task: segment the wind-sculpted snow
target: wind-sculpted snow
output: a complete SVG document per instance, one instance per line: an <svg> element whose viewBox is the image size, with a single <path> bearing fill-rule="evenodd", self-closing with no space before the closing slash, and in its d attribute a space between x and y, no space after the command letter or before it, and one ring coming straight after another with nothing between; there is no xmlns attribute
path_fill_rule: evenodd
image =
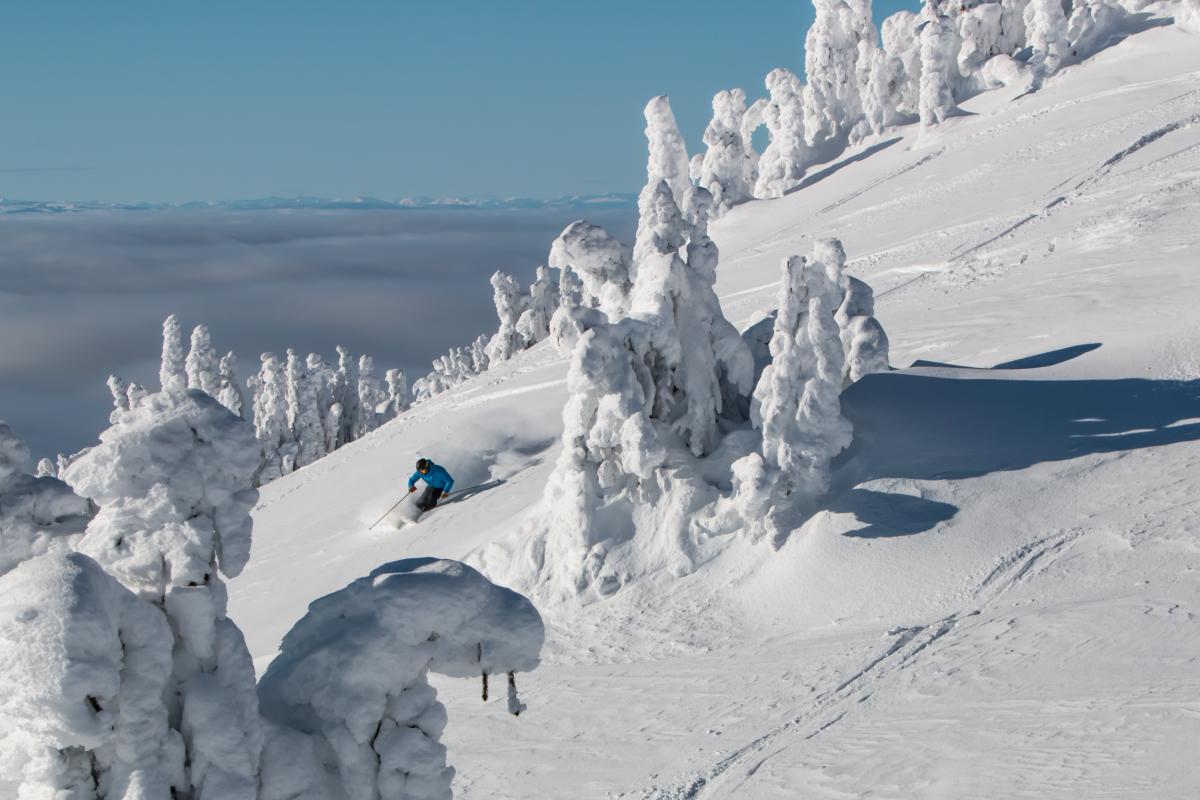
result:
<svg viewBox="0 0 1200 800"><path fill-rule="evenodd" d="M86 499L78 496L62 481L48 475L32 476L29 450L4 421L0 421L0 576L26 560L52 550L66 548L79 538L94 510ZM49 465L40 465L44 471Z"/></svg>
<svg viewBox="0 0 1200 800"><path fill-rule="evenodd" d="M516 695L514 674L537 668L545 633L540 614L526 598L489 581L478 572L459 562L426 558L389 563L337 592L315 600L304 617L292 628L258 688L263 715L275 724L264 758L263 800L317 798L442 800L450 797L454 770L446 765L446 748L439 742L448 717L427 677L430 672L460 678L509 674L509 713L518 714L524 709ZM342 791L321 790L339 785Z"/></svg>
<svg viewBox="0 0 1200 800"><path fill-rule="evenodd" d="M21 799L68 798L72 800L168 798L172 786L183 786L184 748L179 733L170 729L163 699L172 665L172 635L165 616L152 605L134 596L82 553L54 553L27 561L0 579L0 720L16 730L0 743L22 762L21 777Z"/></svg>

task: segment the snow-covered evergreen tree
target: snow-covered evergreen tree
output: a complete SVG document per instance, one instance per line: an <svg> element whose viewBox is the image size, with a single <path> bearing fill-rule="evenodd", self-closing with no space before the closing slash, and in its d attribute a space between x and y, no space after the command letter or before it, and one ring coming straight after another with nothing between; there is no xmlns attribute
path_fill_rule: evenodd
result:
<svg viewBox="0 0 1200 800"><path fill-rule="evenodd" d="M871 14L870 0L814 0L815 19L806 36L805 47L805 70L808 82L804 107L805 131L808 144L819 147L827 142L839 143L852 135L861 136L866 130L860 126L864 119L862 97L870 71L870 64L860 65L860 43L866 44L867 59L876 43L876 34Z"/></svg>
<svg viewBox="0 0 1200 800"><path fill-rule="evenodd" d="M387 400L381 381L374 374L374 361L369 355L364 355L359 358L358 373L358 398L360 411L355 434L356 439L366 435L378 427L379 423L378 410Z"/></svg>
<svg viewBox="0 0 1200 800"><path fill-rule="evenodd" d="M698 185L708 190L713 195L715 212L719 215L731 206L751 198L753 194L753 182L747 166L750 159L742 131L746 110L745 93L740 89L717 92L712 101L713 116L704 133L703 139L707 149L701 158L696 180Z"/></svg>
<svg viewBox="0 0 1200 800"><path fill-rule="evenodd" d="M140 403L143 398L147 396L148 392L143 386L135 382L130 382L126 388L126 394L129 408L134 408Z"/></svg>
<svg viewBox="0 0 1200 800"><path fill-rule="evenodd" d="M198 390L215 397L219 393L220 385L218 369L218 358L212 346L209 330L206 325L198 325L192 330L190 347L185 363L185 367L189 388Z"/></svg>
<svg viewBox="0 0 1200 800"><path fill-rule="evenodd" d="M348 349L339 345L336 348L338 355L338 365L332 376L330 384L331 410L334 405L338 406L337 423L333 428L336 433L334 450L355 439L355 430L359 423L358 380L354 360ZM327 430L333 422L331 413L326 420Z"/></svg>
<svg viewBox="0 0 1200 800"><path fill-rule="evenodd" d="M550 320L558 304L558 285L547 266L538 266L536 272L536 278L530 286L529 297L525 308L517 322L516 328L525 349L547 338Z"/></svg>
<svg viewBox="0 0 1200 800"><path fill-rule="evenodd" d="M428 678L430 672L460 678L507 674L515 687L515 673L537 667L545 629L539 614L526 598L492 583L475 570L456 561L413 559L388 564L341 590L313 601L304 617L285 635L280 652L263 677L258 691L263 715L272 724L264 757L262 800L295 799L297 789L315 791L318 797L447 800L455 770L446 765L447 750L440 740L448 716Z"/></svg>
<svg viewBox="0 0 1200 800"><path fill-rule="evenodd" d="M847 276L843 284L845 289L844 299L835 316L839 327L845 358L843 374L843 385L847 386L868 374L887 371L889 367L889 341L884 330L874 315L873 291L869 285L859 279Z"/></svg>
<svg viewBox="0 0 1200 800"><path fill-rule="evenodd" d="M470 350L471 361L474 371L478 374L487 370L490 366L490 359L487 353L487 345L490 338L485 334L480 334L472 343Z"/></svg>
<svg viewBox="0 0 1200 800"><path fill-rule="evenodd" d="M867 124L874 133L878 134L887 128L900 122L901 118L900 106L903 101L901 88L905 78L903 63L896 57L881 49L867 46L866 43L860 43L860 64L870 65L865 87L862 93L863 114Z"/></svg>
<svg viewBox="0 0 1200 800"><path fill-rule="evenodd" d="M758 198L780 197L800 183L809 164L809 150L805 136L805 104L803 84L795 74L780 67L766 75L766 87L770 94L770 100L763 111L763 119L771 139L758 161L758 175L753 195Z"/></svg>
<svg viewBox="0 0 1200 800"><path fill-rule="evenodd" d="M1090 57L1111 44L1114 38L1124 36L1128 31L1129 12L1118 3L1111 0L1075 0L1068 22L1066 35L1070 45L1069 56L1071 61L1080 61Z"/></svg>
<svg viewBox="0 0 1200 800"><path fill-rule="evenodd" d="M149 395L101 435L99 444L71 464L63 478L80 494L93 499L101 507L78 546L139 597L154 604L169 618L174 639L173 661L167 690L159 695L168 704L168 720L186 745L187 783L175 793L200 800L253 800L257 797L259 755L261 739L252 662L239 629L225 616L226 592L221 576L237 577L250 557L251 511L258 497L251 484L261 462L253 429L205 393L180 390Z"/></svg>
<svg viewBox="0 0 1200 800"><path fill-rule="evenodd" d="M317 388L307 370L306 366L294 350L288 349L287 354L285 380L286 422L296 446L295 467L302 467L314 463L327 454L325 433L323 423L324 410L320 406Z"/></svg>
<svg viewBox="0 0 1200 800"><path fill-rule="evenodd" d="M1068 20L1061 0L1030 0L1024 11L1024 20L1026 31L1026 43L1032 50L1029 62L1033 70L1033 89L1039 88L1044 80L1058 70L1070 53L1070 46L1067 35L1068 29Z"/></svg>
<svg viewBox="0 0 1200 800"><path fill-rule="evenodd" d="M71 800L146 800L175 797L254 797L247 790L222 796L219 781L193 786L186 773L184 744L178 729L171 730L164 698L176 687L168 687L172 666L173 633L162 611L124 588L89 557L76 551L44 555L26 562L0 578L0 673L0 714L14 730L0 744L20 760L21 774L3 776L20 782L19 797ZM192 771L203 775L203 751L191 750L199 760ZM192 694L201 695L204 688L196 686Z"/></svg>
<svg viewBox="0 0 1200 800"><path fill-rule="evenodd" d="M171 314L163 322L163 344L159 375L160 379L160 385L163 391L178 391L187 388L187 378L185 366L185 356L182 340L182 329L176 315Z"/></svg>
<svg viewBox="0 0 1200 800"><path fill-rule="evenodd" d="M408 389L405 373L399 369L388 369L385 375L387 389L386 410L385 416L389 419L397 417L409 408Z"/></svg>
<svg viewBox="0 0 1200 800"><path fill-rule="evenodd" d="M919 114L922 130L928 130L934 125L942 123L955 106L951 74L952 62L947 54L953 47L953 32L949 19L937 14L923 26L920 33L921 72L920 81Z"/></svg>
<svg viewBox="0 0 1200 800"><path fill-rule="evenodd" d="M629 309L629 295L632 288L632 267L629 248L603 228L581 220L572 223L553 241L548 259L550 266L563 270L570 269L582 282L582 305L600 310L612 322L626 315Z"/></svg>
<svg viewBox="0 0 1200 800"><path fill-rule="evenodd" d="M83 530L93 511L87 500L76 495L66 484L54 477L41 476L47 466L53 475L54 469L45 458L39 465L39 478L30 474L31 458L27 447L5 422L0 421L0 576L23 561L52 550L66 548Z"/></svg>
<svg viewBox="0 0 1200 800"><path fill-rule="evenodd" d="M918 29L920 20L917 14L904 10L891 15L884 20L881 26L881 37L882 49L888 67L898 73L891 76L889 87L898 113L910 117L919 116L920 98L921 58L920 35Z"/></svg>
<svg viewBox="0 0 1200 800"><path fill-rule="evenodd" d="M254 410L254 424L256 436L261 448L262 467L259 479L263 484L290 472L294 466L294 442L287 416L287 393L285 369L273 353L262 353L261 358L261 367L255 383Z"/></svg>
<svg viewBox="0 0 1200 800"><path fill-rule="evenodd" d="M491 339L486 350L489 360L493 364L508 360L521 349L521 338L517 331L517 322L525 308L519 285L512 276L496 271L490 279L494 294L494 301L499 324L497 332Z"/></svg>
<svg viewBox="0 0 1200 800"><path fill-rule="evenodd" d="M844 253L838 240L816 241L812 260L796 255L785 260L774 333L770 346L772 361L763 372L754 393L752 420L763 436L761 454L753 454L734 465L734 494L746 512L758 515L745 517L752 534L776 537L785 532L781 516L789 509L811 510L813 504L829 489L831 459L850 444L852 432L849 422L840 414L840 395L843 384L844 355L835 313L844 299L841 284Z"/></svg>
<svg viewBox="0 0 1200 800"><path fill-rule="evenodd" d="M245 398L237 382L236 365L236 356L231 350L220 359L218 367L218 390L216 396L219 402L237 416L242 417Z"/></svg>
<svg viewBox="0 0 1200 800"><path fill-rule="evenodd" d="M110 375L105 383L109 389L113 401L114 411L110 413L110 422L117 412L129 409L128 385L119 377L115 375Z"/></svg>
<svg viewBox="0 0 1200 800"><path fill-rule="evenodd" d="M1003 6L997 2L986 2L964 10L955 19L958 35L961 45L956 59L959 75L963 78L970 79L980 74L985 63L998 54L1008 54L1004 47L1006 42L1003 27ZM979 89L987 88L976 79L970 82Z"/></svg>

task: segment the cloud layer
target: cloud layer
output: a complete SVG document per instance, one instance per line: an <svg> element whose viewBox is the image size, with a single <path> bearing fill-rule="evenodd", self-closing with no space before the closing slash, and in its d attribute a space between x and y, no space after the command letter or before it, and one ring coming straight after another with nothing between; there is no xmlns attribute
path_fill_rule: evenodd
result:
<svg viewBox="0 0 1200 800"><path fill-rule="evenodd" d="M629 209L544 208L523 210L310 210L95 212L74 215L12 216L0 219L0 413L41 457L75 450L92 443L106 422L110 402L104 382L109 373L155 386L161 319L176 312L185 326L208 323L217 349L236 351L242 379L257 369L259 352L293 349L317 352L332 360L337 343L374 356L378 368L400 366L413 378L426 372L431 358L496 326L488 277L497 268L513 274L526 286L560 229L582 215L629 241L635 221Z"/></svg>

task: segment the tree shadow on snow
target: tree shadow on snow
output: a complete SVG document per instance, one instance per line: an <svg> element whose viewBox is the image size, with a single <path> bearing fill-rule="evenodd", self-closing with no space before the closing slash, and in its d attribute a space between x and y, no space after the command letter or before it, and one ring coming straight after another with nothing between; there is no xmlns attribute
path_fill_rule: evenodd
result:
<svg viewBox="0 0 1200 800"><path fill-rule="evenodd" d="M834 174L850 164L862 161L902 140L900 136L876 144L854 155L833 164L820 171L807 176L797 185L786 191L786 196L804 189Z"/></svg>
<svg viewBox="0 0 1200 800"><path fill-rule="evenodd" d="M1014 370L1038 368L1053 366L1064 363L1101 347L1101 343L1085 343L1055 350L1002 363L989 368L965 366L925 360L917 360L911 363L911 367L924 367L947 368L970 370Z"/></svg>
<svg viewBox="0 0 1200 800"><path fill-rule="evenodd" d="M869 375L847 389L842 395L843 411L855 426L855 443L836 464L842 486L878 478L937 480L975 477L998 471L1022 469L1038 463L1200 440L1200 381L1129 379L1101 380L1034 380L930 376L899 372Z"/></svg>
<svg viewBox="0 0 1200 800"><path fill-rule="evenodd" d="M858 521L867 525L862 528L847 532L843 535L856 538L883 538L905 536L923 532L931 529L941 522L951 519L959 509L954 505L903 494L891 494L858 488L839 494L828 507L830 511L854 514Z"/></svg>

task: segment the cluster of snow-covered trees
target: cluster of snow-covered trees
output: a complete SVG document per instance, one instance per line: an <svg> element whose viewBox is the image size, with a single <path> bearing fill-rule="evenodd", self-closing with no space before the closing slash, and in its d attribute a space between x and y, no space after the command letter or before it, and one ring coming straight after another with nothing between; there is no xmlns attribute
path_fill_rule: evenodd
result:
<svg viewBox="0 0 1200 800"><path fill-rule="evenodd" d="M766 76L767 97L748 105L741 89L721 91L712 99L713 117L702 137L707 149L690 160L690 178L712 194L717 215L745 199L778 197L800 184L809 166L829 160L846 147L896 124L918 120L925 130L943 122L959 102L983 90L1015 83L1037 89L1046 78L1064 66L1085 59L1128 31L1131 15L1140 10L1132 0L928 0L920 12L900 11L885 19L879 32L874 25L870 0L813 0L817 15L805 39L805 85L795 73L779 67ZM751 139L760 126L766 126L770 142L759 156ZM1181 0L1177 20L1186 28L1193 12L1192 0Z"/></svg>
<svg viewBox="0 0 1200 800"><path fill-rule="evenodd" d="M172 344L164 361L164 389L117 408L99 443L71 461L60 480L29 476L28 452L5 426L0 426L0 596L0 725L0 761L7 779L20 781L20 799L67 798L74 800L294 800L342 800L361 797L449 798L452 773L439 740L446 714L425 676L431 671L461 677L509 673L511 713L520 713L513 672L536 667L545 630L531 603L458 562L427 560L394 563L315 603L285 640L281 653L259 685L241 631L227 615L224 579L237 576L249 560L260 448L253 426L202 390L190 388L174 367L188 363Z"/></svg>
<svg viewBox="0 0 1200 800"><path fill-rule="evenodd" d="M850 443L850 424L841 416L839 396L844 386L866 374L887 369L887 338L874 316L870 287L844 274L845 254L837 240L819 241L811 258L789 258L770 338L770 363L756 380L755 330L740 334L724 316L713 287L720 253L707 232L714 194L686 179L689 161L667 98L658 96L647 104L648 180L639 197L639 226L632 251L596 226L576 221L552 245L551 262L580 280L550 323L556 342L571 351L562 453L532 520L521 554L508 560L511 580L554 595L609 594L642 570L665 568L682 574L704 558L705 537L698 520L711 520L725 530L786 532L785 522L811 512L829 487L831 460ZM731 495L721 496L720 483L733 487Z"/></svg>

